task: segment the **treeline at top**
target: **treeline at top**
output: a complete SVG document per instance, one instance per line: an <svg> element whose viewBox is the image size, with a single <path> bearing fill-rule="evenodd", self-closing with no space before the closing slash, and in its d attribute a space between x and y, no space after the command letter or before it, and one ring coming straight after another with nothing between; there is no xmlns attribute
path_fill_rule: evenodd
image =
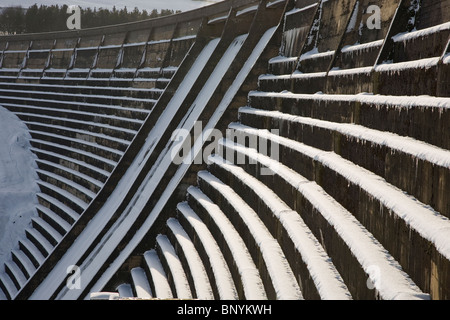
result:
<svg viewBox="0 0 450 320"><path fill-rule="evenodd" d="M31 33L57 31L67 30L66 21L72 13L67 13L68 5L56 5L47 6L35 4L28 8L23 8L19 6L14 7L0 8L0 34L10 34ZM81 8L81 27L82 29L130 22L165 16L181 12L168 9L163 9L159 12L155 9L150 12L143 10L139 10L136 6L131 12L125 7L119 10L115 6L111 9L101 8Z"/></svg>

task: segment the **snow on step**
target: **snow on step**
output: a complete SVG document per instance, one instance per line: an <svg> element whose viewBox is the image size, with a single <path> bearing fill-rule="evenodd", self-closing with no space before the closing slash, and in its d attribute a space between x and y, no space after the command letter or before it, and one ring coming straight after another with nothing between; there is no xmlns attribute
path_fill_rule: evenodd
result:
<svg viewBox="0 0 450 320"><path fill-rule="evenodd" d="M230 250L240 275L245 297L248 300L263 300L267 299L264 287L258 270L243 240L232 224L218 206L198 188L190 186L187 191L189 196L195 198L207 211L209 216L221 231L225 241Z"/></svg>
<svg viewBox="0 0 450 320"><path fill-rule="evenodd" d="M279 162L257 152L256 150L243 147L228 140L222 140L220 143L227 147L235 150L248 156L255 161L257 161L274 172L302 193L302 194L322 215L337 232L351 250L364 269L369 275L371 266L376 266L380 268L380 274L383 281L375 281L376 287L383 299L402 299L427 298L411 280L407 274L402 271L400 266L381 245L361 224L358 220L339 203L325 192L317 183L308 180L293 170L280 163Z"/></svg>
<svg viewBox="0 0 450 320"><path fill-rule="evenodd" d="M45 170L37 169L36 170L37 172L42 174L55 180L62 182L67 185L72 187L78 191L78 192L82 193L88 197L88 198L92 199L97 195L94 192L64 177L54 173Z"/></svg>
<svg viewBox="0 0 450 320"><path fill-rule="evenodd" d="M103 187L104 183L98 180L80 172L54 162L48 161L44 159L37 159L36 161L38 162L57 169L61 171L65 171L71 175L78 176L79 178L89 182L90 184L94 185L100 189Z"/></svg>
<svg viewBox="0 0 450 320"><path fill-rule="evenodd" d="M417 60L405 62L391 63L386 63L375 66L374 70L378 72L391 72L404 70L409 69L419 69L417 68L428 69L437 66L441 57L434 57L432 58L428 58Z"/></svg>
<svg viewBox="0 0 450 320"><path fill-rule="evenodd" d="M137 297L143 299L151 299L152 297L152 292L146 275L144 270L140 267L136 267L131 270L131 274L133 281L133 282Z"/></svg>
<svg viewBox="0 0 450 320"><path fill-rule="evenodd" d="M404 42L412 39L416 39L420 37L425 37L432 34L437 33L448 30L450 29L450 22L447 22L442 24L423 29L417 30L410 32L400 33L392 37L393 42Z"/></svg>
<svg viewBox="0 0 450 320"><path fill-rule="evenodd" d="M315 238L298 213L294 211L275 194L274 192L261 182L246 172L240 167L231 164L221 157L222 156L210 156L208 160L224 169L236 179L240 180L255 192L265 203L271 210L274 215L281 223L289 235L306 265L311 276L322 299L327 300L346 300L352 298L344 282L328 256L316 238Z"/></svg>
<svg viewBox="0 0 450 320"><path fill-rule="evenodd" d="M88 169L98 173L100 175L107 177L111 174L107 171L87 163L82 161L65 156L64 155L49 151L45 150L42 150L35 147L31 147L30 150L36 153L42 153L51 157L57 158L61 160L62 163L63 161L73 163L78 166L84 167ZM66 170L71 170L71 169L65 166L61 166ZM46 161L41 159L36 159L37 162L42 161L40 162ZM49 162L53 165L59 165L52 162ZM103 182L99 182L102 186L103 186Z"/></svg>
<svg viewBox="0 0 450 320"><path fill-rule="evenodd" d="M8 295L13 298L15 297L18 291L18 290L11 279L6 273L2 272L0 272L0 282L2 283L6 290Z"/></svg>
<svg viewBox="0 0 450 320"><path fill-rule="evenodd" d="M205 300L213 300L214 298L211 286L205 269L202 261L194 245L186 232L175 218L168 218L167 224L175 236L184 253L194 283L196 295L198 299Z"/></svg>
<svg viewBox="0 0 450 320"><path fill-rule="evenodd" d="M32 220L33 223L39 225L40 228L51 237L54 241L54 242L59 243L62 239L62 237L60 233L58 232L44 220L42 218L38 217L33 217ZM37 227L34 228L38 229ZM41 232L42 234L42 231L38 231Z"/></svg>
<svg viewBox="0 0 450 320"><path fill-rule="evenodd" d="M279 81L286 80L296 79L309 78L324 77L328 74L325 72L319 72L303 73L299 71L296 71L291 74L287 74L279 75L268 74L260 75L258 79L258 81L264 80L263 81L269 80L267 81L272 81L281 80Z"/></svg>
<svg viewBox="0 0 450 320"><path fill-rule="evenodd" d="M122 284L117 287L117 290L119 294L120 298L130 298L134 297L134 296L132 288L130 284Z"/></svg>
<svg viewBox="0 0 450 320"><path fill-rule="evenodd" d="M168 282L167 276L161 263L157 253L154 249L144 252L144 258L147 265L149 269L155 292L154 293L155 297L161 299L172 299L173 297L172 292L170 286Z"/></svg>
<svg viewBox="0 0 450 320"><path fill-rule="evenodd" d="M366 140L372 143L388 147L397 150L439 166L446 167L450 167L450 151L429 144L409 137L400 136L393 133L371 129L360 125L345 123L338 123L311 118L291 115L275 111L268 111L256 109L249 107L244 107L239 109L239 113L244 113L267 117L299 123L301 125L306 125L323 128L341 133L359 140Z"/></svg>
<svg viewBox="0 0 450 320"><path fill-rule="evenodd" d="M20 247L22 251L24 251L27 256L31 256L32 259L36 260L33 264L37 263L37 267L42 264L45 259L44 255L41 252L29 239L24 238L19 240L19 247Z"/></svg>
<svg viewBox="0 0 450 320"><path fill-rule="evenodd" d="M274 57L269 60L269 64L283 64L296 62L298 59L298 57L288 57L279 55L279 56Z"/></svg>
<svg viewBox="0 0 450 320"><path fill-rule="evenodd" d="M83 210L87 208L88 204L71 193L56 186L52 184L39 180L38 183L39 185L47 188L57 193L66 199L70 201ZM79 214L76 214L76 216L73 216L74 218L79 216ZM39 196L41 196L41 193L39 193Z"/></svg>
<svg viewBox="0 0 450 320"><path fill-rule="evenodd" d="M33 275L36 269L34 265L23 251L19 250L12 250L11 253L13 257L13 262L16 258L17 259L19 264L23 267L28 275L29 276Z"/></svg>
<svg viewBox="0 0 450 320"><path fill-rule="evenodd" d="M46 215L46 216L52 220L57 224L66 232L68 232L70 230L71 226L69 223L58 215L48 208L40 204L37 204L36 206L37 210L41 212Z"/></svg>
<svg viewBox="0 0 450 320"><path fill-rule="evenodd" d="M189 69L184 81L180 85L149 134L144 145L135 158L134 164L139 168L142 164L141 159L148 158L154 148L167 128L167 121L172 121L174 115L179 109L180 105L188 93L199 74L208 61L211 54L215 49L218 41L214 39L209 42L196 60L193 67ZM236 57L248 35L242 35L235 38L216 66L184 118L180 123L179 129L191 130L195 122L206 106L213 92L226 72ZM130 206L130 214L124 223L120 223L114 233L114 237L108 239L108 245L101 244L101 254L97 254L92 260L102 260L110 249L116 247L112 244L118 241L127 233L133 217L141 213L140 204L146 202L147 197L152 194L156 185L173 159L173 151L181 145L175 146L171 140L167 145L157 161L162 165L157 166L157 170L151 170L143 184L143 191L135 196L139 206ZM128 244L111 266L94 285L101 288L102 284L125 259L127 255L143 238L147 229L151 227L155 219L188 168L184 163L176 172L162 196L139 230L135 234ZM211 118L217 121L221 114L231 101L234 95L233 91L237 91L250 71L252 66L265 48L264 41L268 41L276 29L275 27L268 30L255 48L228 90ZM97 269L99 264L89 263L91 270ZM134 175L131 165L126 174ZM75 296L77 293L72 291L66 294ZM209 121L207 126L215 127ZM108 212L112 207L108 205ZM85 278L88 272L84 271ZM129 180L124 177L122 181Z"/></svg>
<svg viewBox="0 0 450 320"><path fill-rule="evenodd" d="M54 112L63 112L67 115L78 115L87 116L98 119L99 118L111 120L119 120L122 122L128 122L140 125L145 121L131 118L121 117L114 115L109 115L105 114L74 110L70 109L58 109L50 107L45 107L30 105L10 103L1 103L4 105L15 107L21 107L43 111ZM61 104L63 102L54 100L54 101L50 100L38 99L29 98L29 99L21 97L20 99L25 100L47 102L51 102ZM104 105L99 105L84 103L77 103L76 105L82 104L88 107L101 107ZM64 100L64 104L76 104L74 103L70 103ZM133 111L137 111L140 109L130 109ZM123 107L117 107L118 109Z"/></svg>
<svg viewBox="0 0 450 320"><path fill-rule="evenodd" d="M112 292L93 292L95 293L90 293L89 298L89 300L99 300L103 301L112 300L118 300L120 299L120 295L118 293Z"/></svg>
<svg viewBox="0 0 450 320"><path fill-rule="evenodd" d="M128 146L131 142L127 140L119 138L113 136L82 129L83 128L72 128L67 126L63 126L51 124L45 126L53 128L58 130L65 131L73 132L77 134L77 136L84 137L92 137L107 140ZM23 121L29 126L43 126L44 124L39 122L29 121ZM85 138L80 138L78 139L86 141ZM44 132L43 130L39 132ZM117 128L115 129L122 130Z"/></svg>
<svg viewBox="0 0 450 320"><path fill-rule="evenodd" d="M156 239L157 243L161 249L164 256L170 269L176 292L176 297L179 299L192 299L192 295L186 275L182 265L174 249L167 236L159 234Z"/></svg>
<svg viewBox="0 0 450 320"><path fill-rule="evenodd" d="M208 228L187 203L184 202L177 205L178 210L191 225L195 230L197 236L202 244L205 251L208 256L214 276L217 289L221 300L235 300L239 298L235 287L231 273L227 265L220 248Z"/></svg>
<svg viewBox="0 0 450 320"><path fill-rule="evenodd" d="M58 88L65 89L70 89L81 90L86 89L90 91L95 90L93 91L104 90L109 90L115 92L115 91L122 92L120 91L137 92L141 92L145 93L150 91L163 92L163 89L153 88L146 89L141 88L127 87L103 86L96 86L76 85L72 85L65 84L61 85L58 85ZM55 88L55 84L49 84L41 83L37 84L33 83L32 86L35 88L44 88L44 91L50 91L47 89ZM4 82L0 82L0 86L9 86L12 84L17 87L23 86L28 87L31 85L28 83L18 83ZM66 72L66 69L62 69L61 71ZM5 68L0 69L5 71ZM111 97L115 97L112 94ZM48 71L52 69L48 69Z"/></svg>
<svg viewBox="0 0 450 320"><path fill-rule="evenodd" d="M258 216L238 194L228 186L210 173L205 171L199 171L198 176L223 195L234 208L244 222L259 248L272 281L277 298L281 300L297 300L303 298L299 287L295 277L287 262L283 252L278 243L272 236Z"/></svg>
<svg viewBox="0 0 450 320"><path fill-rule="evenodd" d="M377 40L375 41L369 42L361 44L348 45L344 46L341 50L341 53L352 53L356 51L367 51L367 50L375 47L379 47L383 44L384 40Z"/></svg>
<svg viewBox="0 0 450 320"><path fill-rule="evenodd" d="M337 102L357 102L369 104L390 106L395 107L403 107L407 108L420 107L445 108L450 108L450 98L444 97L420 96L399 96L377 95L362 93L353 95L339 94L308 94L292 93L287 91L279 92L273 92L251 91L249 93L249 97L258 97L277 98L303 100L311 100Z"/></svg>
<svg viewBox="0 0 450 320"><path fill-rule="evenodd" d="M31 228L27 228L25 231L28 239L33 242L37 242L41 247L42 245L42 249L46 251L47 254L51 253L54 247L42 234L35 229Z"/></svg>
<svg viewBox="0 0 450 320"><path fill-rule="evenodd" d="M63 211L66 215L72 219L72 220L77 221L79 217L79 214L58 200L44 193L37 193L38 197L39 197L55 206Z"/></svg>
<svg viewBox="0 0 450 320"><path fill-rule="evenodd" d="M107 99L116 100L119 102L123 101L156 103L154 102L158 101L154 99L136 98L124 96L101 95L97 94L85 94L75 93L59 92L43 91L33 90L31 94L36 95L53 96L57 97L61 96L79 98L92 98ZM124 107L120 105L98 104L93 104L98 106L102 106L102 108L113 109L127 110L136 112L149 113L150 111L148 110L137 108ZM28 94L31 92L27 90L8 89L4 89L0 88L0 92L6 92L10 93L12 92L20 94ZM51 102L56 102L65 103L66 101L55 100L45 99ZM78 104L81 102L67 101L71 104ZM54 86L50 86L50 88L54 88ZM82 102L83 106L86 103ZM89 89L93 89L90 86ZM0 87L2 84L0 82Z"/></svg>
<svg viewBox="0 0 450 320"><path fill-rule="evenodd" d="M118 150L114 148L107 147L96 143L81 139L73 138L62 135L41 131L30 130L31 135L32 134L34 133L62 140L64 140L68 141L72 143L76 143L88 146L105 151L105 152L115 154L118 156L122 156L125 152Z"/></svg>
<svg viewBox="0 0 450 320"><path fill-rule="evenodd" d="M413 229L417 231L423 238L433 243L436 248L446 259L450 259L450 223L450 219L443 216L438 212L420 202L416 199L406 194L400 189L388 183L383 179L375 174L347 160L332 152L327 152L305 145L302 143L278 136L263 130L258 130L235 123L236 124L230 124L230 128L241 132L255 135L278 143L305 155L338 173L354 184L358 186L379 201L394 213Z"/></svg>
<svg viewBox="0 0 450 320"><path fill-rule="evenodd" d="M133 129L129 129L124 127L119 127L111 125L110 124L91 121L79 120L71 118L67 118L54 116L44 115L32 113L24 112L14 112L17 116L21 115L40 119L44 120L41 122L49 126L54 126L47 121L49 120L54 120L51 122L58 121L64 123L72 123L78 125L75 127L79 128L92 127L90 126L123 132L134 135L136 135L138 131ZM32 122L30 121L23 121L26 122Z"/></svg>
<svg viewBox="0 0 450 320"><path fill-rule="evenodd" d="M83 257L84 248L91 246L101 227L110 220L115 211L121 204L126 194L123 190L128 190L135 182L136 177L138 176L167 127L167 121L171 120L191 90L194 83L193 79L197 79L208 62L209 58L216 48L221 39L215 38L206 45L195 61L164 110L159 119L151 130L144 144L105 204L81 233L76 243L68 250L41 284L32 294L31 299L49 299L49 293L57 290L61 283L65 282L65 271L67 265L71 265ZM141 207L146 203L145 197L140 197L141 193L136 195L136 200L140 203L134 206L130 205L128 218L117 223L110 232L114 233L114 237L106 236L104 241L98 245L98 249L87 258L82 268L85 281L90 281L97 273L104 260L116 247L121 238L127 234L134 218L141 212ZM108 270L104 272L101 278L93 288L94 291L100 290L104 285L101 281L109 281L110 272L118 265L123 264L114 262ZM64 289L58 295L63 299L77 299L80 293L75 290L69 291ZM124 249L117 259L124 261L128 256Z"/></svg>
<svg viewBox="0 0 450 320"><path fill-rule="evenodd" d="M48 145L48 146L57 148L65 150L68 152L71 152L82 155L86 157L92 158L114 167L117 163L116 162L92 153L90 152L86 152L82 150L55 143L50 142L48 141L37 139L31 139L31 141L39 144Z"/></svg>

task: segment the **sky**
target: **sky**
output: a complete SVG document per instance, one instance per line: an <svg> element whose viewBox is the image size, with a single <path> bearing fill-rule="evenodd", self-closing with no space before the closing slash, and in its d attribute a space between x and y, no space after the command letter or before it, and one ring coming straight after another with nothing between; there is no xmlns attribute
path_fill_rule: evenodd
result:
<svg viewBox="0 0 450 320"><path fill-rule="evenodd" d="M83 8L89 7L104 8L111 8L114 6L119 9L125 6L129 9L133 9L136 7L140 10L146 9L148 11L155 9L159 10L164 9L168 9L186 11L194 9L222 1L220 0L132 0L128 1L106 0L0 0L0 7L15 6L19 5L26 9L34 4L42 5L61 5L65 4L70 5L78 5Z"/></svg>

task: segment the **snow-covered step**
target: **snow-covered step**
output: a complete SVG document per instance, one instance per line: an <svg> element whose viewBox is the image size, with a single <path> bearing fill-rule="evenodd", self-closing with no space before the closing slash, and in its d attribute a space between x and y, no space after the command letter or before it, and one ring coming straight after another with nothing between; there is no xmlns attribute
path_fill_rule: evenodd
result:
<svg viewBox="0 0 450 320"><path fill-rule="evenodd" d="M43 235L52 245L52 246L56 246L62 239L62 235L58 232L49 224L46 221L39 217L33 217L32 219L32 223L33 227Z"/></svg>
<svg viewBox="0 0 450 320"><path fill-rule="evenodd" d="M126 140L131 140L134 138L138 131L133 129L129 129L122 127L117 127L109 124L105 124L93 121L84 121L70 118L62 117L54 117L46 115L30 113L15 112L15 114L25 122L27 123L32 122L43 124L51 126L61 126L66 127L72 129L82 129L91 131L95 133L105 134L106 135Z"/></svg>
<svg viewBox="0 0 450 320"><path fill-rule="evenodd" d="M327 151L332 151L353 162L375 173L384 178L389 182L406 191L424 203L431 206L449 218L450 213L447 209L450 205L449 199L440 194L441 185L430 178L430 171L418 168L428 167L432 170L438 172L440 177L445 177L450 166L450 151L429 144L409 137L400 136L392 133L376 130L353 124L345 124L292 115L275 111L260 110L248 107L239 109L240 119L242 124L260 129L283 128L279 135ZM421 181L420 185L415 183L417 179ZM416 172L413 177L410 172ZM270 128L265 124L270 123ZM301 127L301 131L295 130Z"/></svg>
<svg viewBox="0 0 450 320"><path fill-rule="evenodd" d="M408 61L434 57L442 54L443 53L450 34L450 22L446 22L441 24L426 28L408 32L400 33L392 37L394 44L394 61Z"/></svg>
<svg viewBox="0 0 450 320"><path fill-rule="evenodd" d="M345 69L358 68L369 67L374 65L383 44L384 40L382 39L363 43L358 42L352 45L347 45L342 48L338 54L336 60L333 65L333 68Z"/></svg>
<svg viewBox="0 0 450 320"><path fill-rule="evenodd" d="M346 300L352 298L342 278L317 239L312 235L311 231L297 212L293 211L288 205L277 196L275 192L241 168L228 162L219 155L209 156L209 170L213 173L221 173L220 170L227 176L231 178L228 180L234 183L230 187L237 190L243 190L243 193L247 195L249 199L255 199L254 196L259 198L261 202L248 203L254 208L259 208L258 213L262 220L266 222L266 226L275 238L277 237L285 252L289 248L286 240L281 243L281 239L289 239L297 252L286 257L293 269L297 267L299 261L303 261L309 274L295 274L300 279L312 279L313 283L313 289L307 286L311 286L307 281L303 282L301 286L303 290L307 289L318 292L318 298L325 300ZM268 212L269 216L265 216L261 204L268 208ZM317 298L315 292L306 292L311 295L311 299ZM247 189L242 189L244 185ZM298 254L299 259L295 258Z"/></svg>
<svg viewBox="0 0 450 320"><path fill-rule="evenodd" d="M231 273L219 246L208 228L205 224L189 205L186 201L177 205L177 210L195 231L195 237L198 238L201 245L207 256L214 279L213 285L217 288L218 296L219 300L234 300L238 299L238 294Z"/></svg>
<svg viewBox="0 0 450 320"><path fill-rule="evenodd" d="M80 185L72 180L66 178L48 171L40 169L37 169L36 171L42 180L47 182L67 191L77 197L83 200L84 202L89 203L97 194L84 187Z"/></svg>
<svg viewBox="0 0 450 320"><path fill-rule="evenodd" d="M335 50L331 50L322 52L320 52L316 49L306 53L302 54L299 58L297 68L300 72L307 73L321 72L328 71L329 66L332 60L335 55Z"/></svg>
<svg viewBox="0 0 450 320"><path fill-rule="evenodd" d="M27 256L36 268L37 268L42 264L45 259L45 257L40 251L29 239L23 238L24 239L19 239L19 247Z"/></svg>
<svg viewBox="0 0 450 320"><path fill-rule="evenodd" d="M172 299L173 297L172 290L171 290L167 276L157 254L156 250L152 249L145 252L144 255L144 259L150 274L150 278L153 284L154 292L155 297L161 299Z"/></svg>
<svg viewBox="0 0 450 320"><path fill-rule="evenodd" d="M33 130L29 130L30 133L33 139L38 140L42 140L51 142L55 144L71 147L71 148L85 152L91 153L109 160L116 162L120 160L124 153L125 152L115 149L100 145L96 143L76 138L67 137L62 135L45 132L41 132Z"/></svg>
<svg viewBox="0 0 450 320"><path fill-rule="evenodd" d="M174 247L170 242L166 235L159 234L156 238L158 250L160 250L161 254L168 266L175 291L174 296L179 299L191 299L193 298L186 274L179 258L175 251Z"/></svg>
<svg viewBox="0 0 450 320"><path fill-rule="evenodd" d="M43 192L50 197L51 197L68 208L72 208L72 211L76 212L76 215L70 216L73 218L78 217L87 207L89 203L83 200L69 192L57 186L41 180L37 182L42 192L37 195L42 198L41 196ZM56 204L56 201L51 203Z"/></svg>
<svg viewBox="0 0 450 320"><path fill-rule="evenodd" d="M292 73L295 69L297 64L298 58L297 56L291 57L281 56L281 55L273 58L269 60L268 70L269 74L279 75L288 74Z"/></svg>
<svg viewBox="0 0 450 320"><path fill-rule="evenodd" d="M366 94L296 94L289 92L273 92L251 91L248 96L250 107L272 111L274 110L293 115L340 123L352 123L361 125L368 128L395 133L401 136L408 136L445 149L450 149L450 133L443 129L450 120L450 99L443 97L415 96L393 96Z"/></svg>
<svg viewBox="0 0 450 320"><path fill-rule="evenodd" d="M66 126L56 125L50 125L44 124L37 122L29 121L25 122L31 131L42 132L46 132L52 134L57 134L61 136L65 136L73 139L77 139L97 144L102 146L121 151L125 151L130 144L130 140L125 139L101 133L94 132L80 128L71 128Z"/></svg>
<svg viewBox="0 0 450 320"><path fill-rule="evenodd" d="M29 90L39 90L45 92L51 92L75 94L80 94L89 96L92 95L97 95L114 97L118 97L121 99L135 99L133 98L148 100L156 100L162 94L163 90L161 89L147 89L127 87L109 86L102 86L70 85L67 83L61 82L56 85L54 84L45 83L45 76L41 83L32 83L23 82L19 83L5 82L0 82L0 88L8 89Z"/></svg>
<svg viewBox="0 0 450 320"><path fill-rule="evenodd" d="M79 260L86 256L84 250L92 245L96 245L98 250L93 250L91 258L87 257L84 274L85 281L92 280L95 274L99 272L103 265L102 261L113 253L116 247L123 238L130 234L130 229L133 225L133 221L142 214L142 207L146 202L154 187L153 183L143 184L144 188L139 193L135 194L126 211L128 219L118 220L116 227L108 231L103 242L95 244L92 234L101 231L98 226L108 222L113 216L117 209L130 200L125 198L127 192L120 192L135 184L135 178L139 176L142 168L151 156L154 149L162 137L163 133L167 128L167 124L163 121L159 121L151 128L149 135L140 151L136 155L135 160L131 163L119 185L108 199L108 205L104 205L97 214L81 233L78 239L61 259L60 264L56 265L44 282L51 278L50 290L46 284L36 289L32 296L40 299L48 295L50 291L55 292L61 291L60 296L66 298L72 297L76 299L82 292L69 291L64 288L60 291L58 282L65 282L64 272L59 272L59 268L64 268L63 261ZM188 95L193 85L192 79L198 77L221 39L214 39L205 46L198 57L193 57L194 63L185 77L185 81L181 83L168 104L161 105L158 110L161 114L162 119L172 119L179 110L180 105ZM114 261L114 265L97 281L98 285L93 287L94 292L100 290L105 284L100 284L117 265L123 263ZM147 226L143 226L138 230L133 231L132 243L125 248L126 252L134 246L135 239L140 238ZM159 181L159 175L163 175L164 171L156 170L156 179L151 171L147 179ZM121 261L128 253L122 253L116 260ZM164 154L169 158L170 152ZM111 237L107 235L111 232Z"/></svg>
<svg viewBox="0 0 450 320"><path fill-rule="evenodd" d="M323 71L304 73L297 70L292 73L280 75L268 74L260 75L258 79L258 90L268 92L279 92L288 91L296 93L301 93L312 94L324 90L324 86L328 72Z"/></svg>
<svg viewBox="0 0 450 320"><path fill-rule="evenodd" d="M137 298L144 299L151 299L152 297L152 292L146 275L144 269L140 268L141 267L136 267L131 270L131 276L133 281L133 285L136 293Z"/></svg>
<svg viewBox="0 0 450 320"><path fill-rule="evenodd" d="M258 152L254 149L247 148L227 140L219 142L226 148L247 157L249 161L255 163L261 168L265 168L272 171L274 175L282 179L286 185L278 188L273 184L272 179L263 180L267 186L276 192L277 196L289 199L286 193L300 192L303 201L310 203L313 209L312 213L316 212L324 218L323 222L314 213L309 216L303 206L299 210L303 211L299 213L304 216L309 226L317 236L321 236L322 245L331 244L326 238L330 237L331 231L344 242L348 249L350 254L355 257L368 278L373 277L372 270L378 270L378 276L383 277L384 281L379 281L374 284L381 299L428 299L427 295L422 292L390 254L358 220L346 209L328 194L317 184L307 179L292 169L273 159ZM354 266L346 265L344 261L345 257L339 249L337 243L327 249L332 259L338 266L347 283L352 283L353 290L356 282L351 278L357 275L345 271L354 270ZM234 171L227 170L237 176L241 173L239 169L235 169L232 165ZM294 206L297 200L295 198L288 200L290 206ZM322 230L324 221L329 227L327 232ZM246 179L246 183L257 180L252 177ZM334 243L337 238L332 238ZM264 193L270 196L270 192ZM291 227L292 223L287 225Z"/></svg>
<svg viewBox="0 0 450 320"><path fill-rule="evenodd" d="M129 284L122 284L117 287L117 290L119 294L120 298L133 298L134 296L132 288L133 287Z"/></svg>
<svg viewBox="0 0 450 320"><path fill-rule="evenodd" d="M185 260L187 263L186 269L189 270L190 277L192 278L195 292L195 298L203 300L213 300L214 296L212 290L205 268L199 254L191 240L186 232L180 224L175 218L168 218L167 225L179 245Z"/></svg>
<svg viewBox="0 0 450 320"><path fill-rule="evenodd" d="M4 265L6 274L8 275L13 282L17 289L19 289L26 283L27 279L23 272L20 269L13 261L6 261Z"/></svg>
<svg viewBox="0 0 450 320"><path fill-rule="evenodd" d="M250 300L264 300L268 298L259 272L244 241L233 225L221 209L206 195L198 188L190 186L187 191L188 193L188 199L191 206L195 203L199 210L195 210L197 214L201 215L202 221L209 221L213 225L208 225L208 229L214 230L213 234L217 242L225 244L232 256L232 260L227 262L230 267L235 266L240 282L235 281L240 297Z"/></svg>
<svg viewBox="0 0 450 320"><path fill-rule="evenodd" d="M61 165L57 163L43 159L36 159L36 162L40 168L46 172L49 172L74 182L75 183L90 191L94 195L103 187L104 183L88 175L72 169L66 166Z"/></svg>
<svg viewBox="0 0 450 320"><path fill-rule="evenodd" d="M450 222L448 218L443 216L438 212L397 188L375 174L358 166L334 153L324 151L275 135L264 130L258 130L237 124L231 124L230 128L247 136L253 136L259 137L280 145L280 153L289 152L289 156L281 156L281 162L290 166L308 179L315 180L322 185L326 191L345 206L355 208L353 214L359 216L360 221L364 221L367 227L374 235L391 253L396 258L401 262L405 255L422 255L424 259L431 259L429 255L424 254L415 246L409 246L409 236L405 234L406 238L402 243L406 246L401 249L390 240L390 230L380 226L400 223L415 236L417 241L422 242L440 254L446 259L450 259L450 247L447 240L450 236ZM377 207L369 210L360 204L363 198L377 203ZM366 215L375 210L372 215L370 220ZM327 175L326 181L321 179L322 174ZM348 197L348 192L355 192L354 196ZM355 205L355 198L359 198L359 205ZM390 215L380 214L380 212L390 212ZM341 192L342 188L348 190L345 194ZM412 274L412 270L405 270ZM289 161L296 158L295 162ZM414 254L414 250L420 251ZM419 272L423 270L413 270ZM426 281L431 281L428 277Z"/></svg>
<svg viewBox="0 0 450 320"><path fill-rule="evenodd" d="M18 290L13 282L9 276L4 272L0 272L0 288L3 292L4 295L9 299L13 299L16 295L18 291Z"/></svg>
<svg viewBox="0 0 450 320"><path fill-rule="evenodd" d="M40 251L44 256L48 256L49 253L52 252L54 247L40 232L33 228L27 228L25 231L26 236Z"/></svg>
<svg viewBox="0 0 450 320"><path fill-rule="evenodd" d="M10 300L10 298L8 298L8 297L4 292L2 288L2 284L1 280L2 281L0 277L0 300L6 301L4 300Z"/></svg>
<svg viewBox="0 0 450 320"><path fill-rule="evenodd" d="M205 171L200 171L198 174L199 184L203 190L219 194L228 205L224 208L230 209L229 216L235 214L242 220L243 227L240 231L241 235L248 233L250 237L246 237L247 241L251 236L254 240L247 243L247 245L256 245L255 250L259 250L262 259L256 263L265 266L261 269L271 280L270 286L273 286L274 293L274 298L282 300L294 300L303 299L302 293L295 277L280 246L267 229L254 210L232 189L210 173ZM260 255L253 252L255 257Z"/></svg>
<svg viewBox="0 0 450 320"><path fill-rule="evenodd" d="M17 264L24 274L26 278L28 278L32 275L33 275L36 269L36 268L28 257L23 251L19 250L12 250L11 253L13 262Z"/></svg>
<svg viewBox="0 0 450 320"><path fill-rule="evenodd" d="M83 150L74 148L56 143L51 142L40 139L36 139L32 138L30 141L33 147L57 154L61 154L65 156L68 156L73 159L85 162L105 171L111 171L116 167L117 162Z"/></svg>
<svg viewBox="0 0 450 320"><path fill-rule="evenodd" d="M139 116L139 114L148 114L150 109L153 107L157 100L153 99L149 99L114 96L95 94L66 93L47 91L40 91L36 89L32 90L20 90L20 88L14 89L3 89L0 85L0 95L3 97L8 97L20 99L24 99L24 101L30 101L32 97L34 102L41 102L48 106L54 105L58 101L62 108L66 109L89 110L93 111L97 110L106 113L115 114L117 111L118 115L126 111L132 114Z"/></svg>
<svg viewBox="0 0 450 320"><path fill-rule="evenodd" d="M64 235L70 230L71 226L72 225L48 208L40 204L36 205L37 210L40 214L41 218L45 221L57 231L58 231L60 235Z"/></svg>
<svg viewBox="0 0 450 320"><path fill-rule="evenodd" d="M110 174L110 172L97 167L82 161L65 156L65 155L37 148L32 147L29 149L42 158L36 160L38 163L43 158L48 160L49 162L59 164L64 167L70 169L74 168L78 172L101 182L102 184L106 181Z"/></svg>
<svg viewBox="0 0 450 320"><path fill-rule="evenodd" d="M49 207L49 209L53 211L70 224L72 224L79 219L80 213L74 210L60 201L45 193L37 193L38 199L43 200L39 202L44 206Z"/></svg>

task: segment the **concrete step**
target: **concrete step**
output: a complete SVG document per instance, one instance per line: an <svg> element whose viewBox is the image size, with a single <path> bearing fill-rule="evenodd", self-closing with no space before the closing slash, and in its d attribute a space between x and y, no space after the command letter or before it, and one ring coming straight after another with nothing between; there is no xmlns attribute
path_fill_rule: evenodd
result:
<svg viewBox="0 0 450 320"><path fill-rule="evenodd" d="M436 279L426 271L431 265L435 253L443 258L438 263L439 273L443 273L448 263L449 252L444 239L448 238L448 218L394 186L375 174L333 153L310 147L298 142L287 139L263 130L254 129L237 124L231 124L230 128L250 137L255 136L279 145L279 161L308 179L317 183L332 197L357 218L391 254L424 292L428 292ZM405 240L399 240L398 227L402 230L408 230L403 236ZM431 251L419 249L430 246ZM447 281L442 278L438 281L444 281L441 285ZM420 268L414 261L420 262Z"/></svg>
<svg viewBox="0 0 450 320"><path fill-rule="evenodd" d="M251 207L249 207L236 192L209 172L202 171L198 173L198 183L203 192L211 198L214 198L238 231L245 242L255 262L259 269L269 299L296 300L303 298L300 288L290 266L287 264L285 256L281 248Z"/></svg>
<svg viewBox="0 0 450 320"><path fill-rule="evenodd" d="M294 116L307 117L337 123L350 123L376 130L393 133L402 136L407 136L450 151L450 134L443 129L450 120L449 108L450 102L447 98L403 96L390 96L363 94L359 95L315 94L300 94L253 91L249 93L249 107L270 111L274 110Z"/></svg>

